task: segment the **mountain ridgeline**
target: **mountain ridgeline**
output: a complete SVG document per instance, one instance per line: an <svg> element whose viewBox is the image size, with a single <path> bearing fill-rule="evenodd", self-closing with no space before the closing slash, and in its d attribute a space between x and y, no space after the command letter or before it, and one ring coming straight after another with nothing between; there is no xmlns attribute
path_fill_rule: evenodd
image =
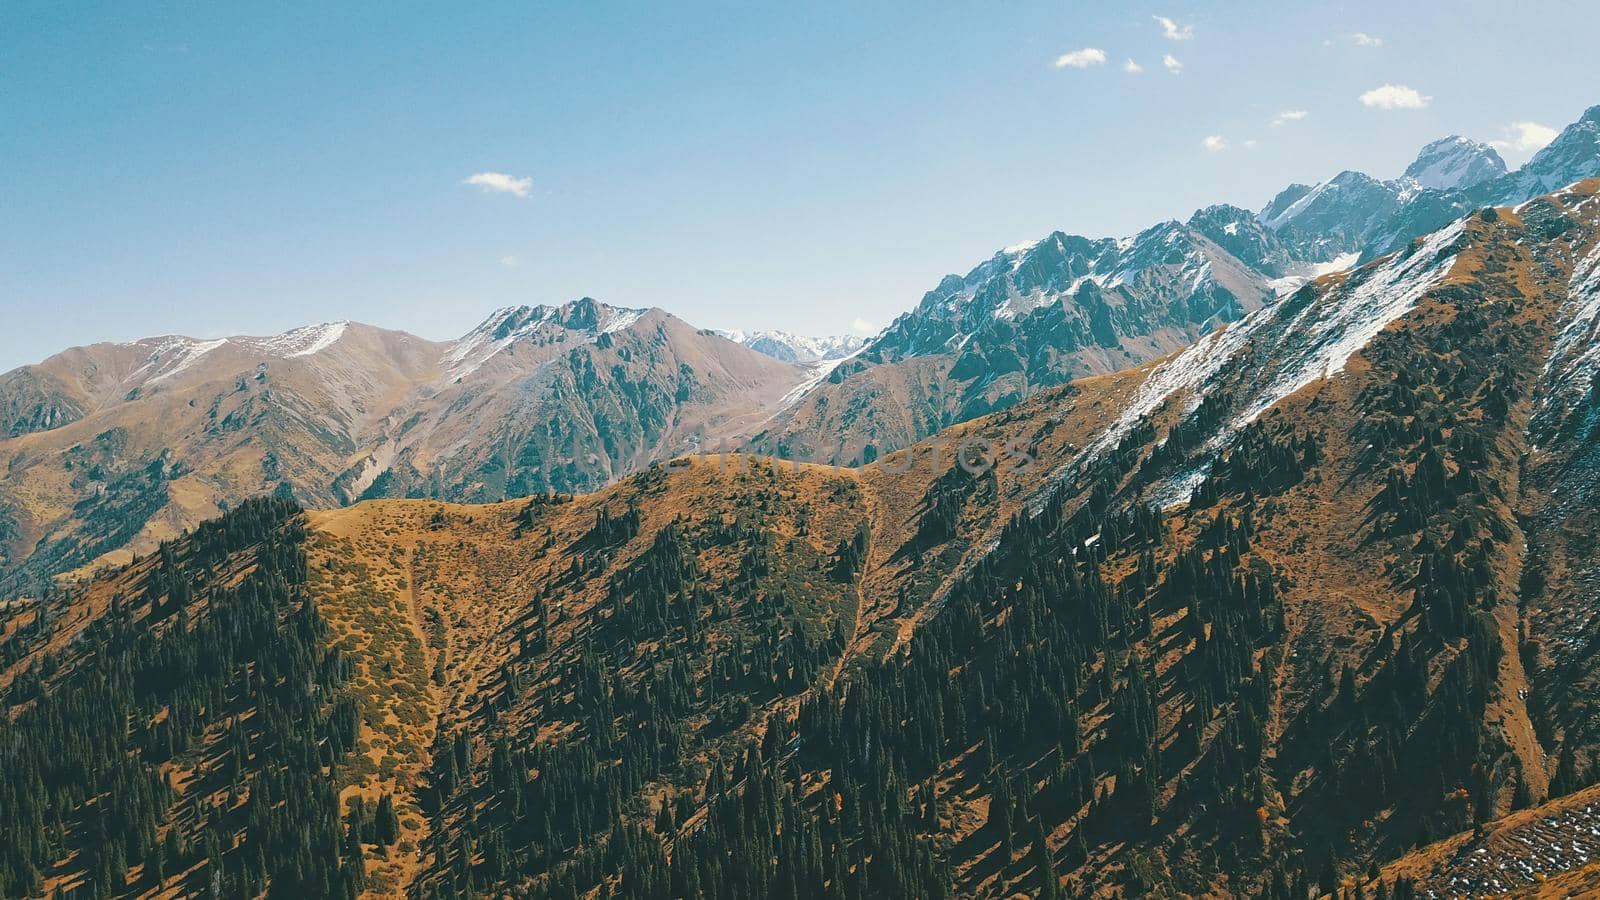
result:
<svg viewBox="0 0 1600 900"><path fill-rule="evenodd" d="M591 897L1415 896L1492 890L1448 879L1451 860L1598 780L1592 636L1600 303L1600 179L1506 207L1480 209L1369 261L1228 311L1230 322L1162 359L1045 388L862 467L814 465L767 457L696 455L654 464L590 494L550 493L480 505L391 498L306 513L285 499L254 501L124 567L8 605L0 645L0 790L17 823L0 849L0 894ZM1049 253L1076 254L1074 280L1135 258L1140 241L1095 245L1062 238ZM975 466L951 448L1026 446L1028 464ZM489 329L481 348L539 326L540 312ZM901 366L942 332L903 327ZM1195 227L1167 231L1176 261L1206 240ZM1040 284L1005 257L1006 284ZM1538 887L1508 865L1501 890ZM1430 173L1483 171L1434 161Z"/></svg>
<svg viewBox="0 0 1600 900"><path fill-rule="evenodd" d="M1517 204L1585 178L1600 176L1600 107L1593 107L1515 173L1489 146L1455 136L1428 144L1400 178L1387 181L1349 170L1315 186L1291 185L1255 214L1226 204L1197 211L1187 222L1168 221L1121 241L1056 234L1002 251L962 276L948 276L917 305L752 436L751 449L802 459L848 463L866 460L1073 378L1112 371L1164 356L1214 329L1290 292L1305 280L1386 254L1481 207Z"/></svg>
<svg viewBox="0 0 1600 900"><path fill-rule="evenodd" d="M858 465L1080 377L1116 372L1178 351L1215 329L1274 304L1307 281L1400 248L1484 206L1515 204L1600 172L1600 113L1597 106L1515 173L1486 145L1453 136L1427 145L1401 177L1387 182L1349 171L1316 186L1292 185L1258 213L1219 204L1120 240L1055 234L1007 249L962 276L948 276L915 307L871 340L699 330L660 310L617 308L587 298L563 305L503 309L459 339L442 343L352 322L313 326L270 337L164 338L74 348L0 378L0 594L35 590L40 579L128 561L254 495L277 494L315 508L399 496L479 503L546 491L589 492L657 461L708 448L734 447L805 461Z"/></svg>
<svg viewBox="0 0 1600 900"><path fill-rule="evenodd" d="M553 490L593 490L642 465L747 431L766 409L810 376L810 369L771 358L655 310L618 309L587 299L560 306L503 309L461 339L443 344L351 322L309 328L272 338L232 338L204 341L175 337L74 349L0 377L0 409L10 412L0 456L0 595L46 576L104 562L122 562L257 494L279 494L316 507L340 506L363 498L423 496L480 502Z"/></svg>

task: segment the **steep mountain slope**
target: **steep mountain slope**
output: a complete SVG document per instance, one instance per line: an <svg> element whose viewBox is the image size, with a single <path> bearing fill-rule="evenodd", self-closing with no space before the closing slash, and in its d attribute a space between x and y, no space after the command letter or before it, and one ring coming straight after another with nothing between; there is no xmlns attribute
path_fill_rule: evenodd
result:
<svg viewBox="0 0 1600 900"><path fill-rule="evenodd" d="M7 410L0 439L61 427L96 412L133 401L148 393L175 390L224 368L248 371L250 367L322 356L325 351L371 371L369 379L410 381L427 368L426 361L440 346L408 335L343 322L307 327L269 338L243 337L203 340L177 336L156 337L129 343L95 345L69 349L41 363L0 375L0 406ZM393 371L383 371L386 360Z"/></svg>
<svg viewBox="0 0 1600 900"><path fill-rule="evenodd" d="M1600 850L1600 787L1590 787L1524 810L1420 848L1383 867L1382 878L1391 883L1407 879L1433 894L1455 896L1570 897L1591 896L1600 885L1600 862L1591 861Z"/></svg>
<svg viewBox="0 0 1600 900"><path fill-rule="evenodd" d="M1497 180L1488 194L1490 202L1501 205L1516 203L1563 187L1583 178L1596 177L1595 160L1600 157L1600 104L1588 109L1577 121L1567 126L1553 142L1538 152L1529 162L1516 172Z"/></svg>
<svg viewBox="0 0 1600 900"><path fill-rule="evenodd" d="M1197 213L1188 225L1166 222L1127 240L1091 239L1057 233L1037 243L1007 249L962 277L950 276L869 344L781 412L751 441L754 447L796 459L860 461L906 445L941 428L1004 407L1032 393L1080 376L1119 370L1177 349L1219 322L1233 321L1272 297L1271 280L1295 269L1274 238L1243 210L1215 206ZM1224 246L1248 255L1253 264L1244 263Z"/></svg>
<svg viewBox="0 0 1600 900"><path fill-rule="evenodd" d="M1570 540L1593 529L1581 497L1563 514L1547 511L1552 498L1580 483L1593 369L1580 361L1593 347L1589 278L1600 218L1599 181L1576 191L1459 223L1399 255L1315 284L1155 368L1122 418L1062 473L1068 484L1083 484L1111 466L1123 488L1161 503L1189 502L1182 519L1219 507L1252 523L1251 543L1287 584L1288 659L1278 676L1285 692L1273 714L1282 725L1273 770L1288 821L1308 850L1380 859L1413 842L1492 817L1531 800L1590 782L1588 711L1560 701L1589 695L1570 687L1594 668L1574 641L1532 638L1568 634L1592 615L1592 585ZM1351 673L1334 693L1326 669L1343 655ZM1117 459L1141 443L1156 447L1137 466ZM1176 422L1157 443L1148 422L1176 416ZM1545 426L1554 420L1569 423L1561 441Z"/></svg>
<svg viewBox="0 0 1600 900"><path fill-rule="evenodd" d="M693 449L693 440L746 431L756 416L809 376L809 372L700 331L658 310L619 310L587 299L560 306L503 310L458 341L443 344L349 322L303 329L272 338L232 338L204 341L175 337L74 349L3 377L0 392L14 435L0 444L0 588L13 589L29 579L142 552L256 493L285 492L310 505L332 507L366 496L434 496L477 501L547 490L590 490L652 459Z"/></svg>
<svg viewBox="0 0 1600 900"><path fill-rule="evenodd" d="M1508 170L1503 160L1491 146L1456 135L1452 135L1426 145L1401 176L1428 190L1443 190L1466 189L1504 175Z"/></svg>
<svg viewBox="0 0 1600 900"><path fill-rule="evenodd" d="M0 462L8 476L0 492L0 587L90 564L128 546L141 550L257 492L283 490L314 506L338 505L362 497L403 496L479 501L543 490L590 490L657 458L728 441L802 460L864 461L1073 378L1125 368L1183 347L1218 323L1233 321L1320 274L1391 251L1490 202L1514 202L1600 170L1600 109L1596 107L1519 171L1506 174L1492 149L1455 137L1428 145L1400 179L1387 182L1348 172L1316 187L1291 186L1258 215L1217 205L1121 241L1059 235L1002 252L962 277L952 276L865 347L850 339L811 340L773 332L742 336L747 348L651 311L617 309L586 299L565 306L505 309L458 341L441 344L349 323L313 326L270 338L165 339L75 349L0 377Z"/></svg>
<svg viewBox="0 0 1600 900"><path fill-rule="evenodd" d="M1384 181L1360 172L1347 170L1311 188L1264 223L1290 245L1297 256L1327 258L1358 252L1371 241L1373 235L1421 189L1411 181ZM1269 208L1277 205L1277 198Z"/></svg>
<svg viewBox="0 0 1600 900"><path fill-rule="evenodd" d="M446 381L421 409L399 409L381 424L371 452L356 463L343 486L351 495L437 497L480 502L543 492L593 490L656 459L667 458L748 430L810 372L692 327L662 311L618 311L583 300L566 308L510 311L508 321L492 319L447 355Z"/></svg>
<svg viewBox="0 0 1600 900"><path fill-rule="evenodd" d="M293 871L263 871L250 850L276 830L246 800L244 837L183 858L193 884L341 878L376 895L987 896L1142 893L1289 897L1324 892L1432 842L1594 782L1593 681L1592 465L1600 253L1600 180L1517 207L1475 213L1387 258L1317 279L1156 362L1046 391L855 470L710 455L654 466L590 497L548 496L478 507L385 500L278 522L301 550L294 607L316 610L321 646L338 650L324 686L341 730L313 771L338 789L351 829ZM243 573L250 541L283 542L233 517L135 568L5 613L0 676L13 729L42 695L71 703L103 645L88 639L124 597L198 623L215 616L217 572ZM61 793L2 861L6 879L130 876L129 893L147 893L148 876L50 837L50 814L78 825L98 806L82 791ZM138 807L132 821L194 845L204 822L182 777L174 804ZM136 744L167 707L159 690L130 709ZM282 808L290 822L327 822L326 801ZM249 735L250 747L275 748L279 718ZM237 777L259 779L264 748ZM187 748L162 765L193 770ZM208 547L230 534L226 560Z"/></svg>
<svg viewBox="0 0 1600 900"><path fill-rule="evenodd" d="M349 856L359 865L361 828L346 847L333 775L355 747L357 717L343 661L313 603L304 598L304 528L297 509L283 501L257 500L147 559L67 597L48 595L22 611L6 610L0 678L5 714L0 716L0 795L8 815L0 847L0 892L8 896L258 896L269 885L276 896L347 896L360 886Z"/></svg>
<svg viewBox="0 0 1600 900"><path fill-rule="evenodd" d="M1584 168L1559 184L1529 191L1516 198L1497 196L1506 192L1507 167L1496 151L1486 144L1453 135L1426 145L1398 179L1384 181L1356 171L1343 171L1331 179L1314 186L1294 185L1277 195L1258 215L1290 248L1297 259L1324 259L1352 253L1370 258L1393 249L1478 207L1521 201L1596 173L1595 166L1600 157L1591 157ZM1469 195L1476 199L1446 219L1428 218L1433 224L1418 231L1402 225L1422 212Z"/></svg>
<svg viewBox="0 0 1600 900"><path fill-rule="evenodd" d="M163 338L122 345L103 344L64 352L29 370L66 386L78 415L67 423L0 442L0 468L9 473L0 487L0 582L11 588L24 579L79 567L127 546L140 553L249 497L289 486L310 503L337 503L331 486L363 435L422 381L434 377L441 346L401 333L352 324L325 327L268 339L236 338L204 342L181 338Z"/></svg>
<svg viewBox="0 0 1600 900"><path fill-rule="evenodd" d="M32 367L25 367L0 375L0 439L56 428L81 418L83 414L82 403L83 399L66 384L49 373L39 371Z"/></svg>

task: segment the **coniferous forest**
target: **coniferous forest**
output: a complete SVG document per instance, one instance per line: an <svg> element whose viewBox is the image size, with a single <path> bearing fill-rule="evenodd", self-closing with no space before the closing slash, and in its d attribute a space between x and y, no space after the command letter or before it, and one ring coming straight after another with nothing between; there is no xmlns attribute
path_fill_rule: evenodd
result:
<svg viewBox="0 0 1600 900"><path fill-rule="evenodd" d="M76 860L82 877L56 889L61 896L114 897L178 882L190 894L220 896L354 896L361 886L359 858L352 864L331 773L356 743L354 711L342 693L345 662L326 645L326 626L303 591L305 561L299 508L286 501L263 498L201 528L184 543L166 545L129 592L111 595L108 607L65 646L47 649L7 687L0 755L0 809L5 810L5 839L0 849L0 896L44 896L43 877L64 857ZM9 653L25 650L31 635L24 631L8 637Z"/></svg>

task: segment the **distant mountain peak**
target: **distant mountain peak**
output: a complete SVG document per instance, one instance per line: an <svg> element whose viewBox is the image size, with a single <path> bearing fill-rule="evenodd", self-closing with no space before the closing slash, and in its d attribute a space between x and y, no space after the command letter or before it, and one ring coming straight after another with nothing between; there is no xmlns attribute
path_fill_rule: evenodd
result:
<svg viewBox="0 0 1600 900"><path fill-rule="evenodd" d="M1298 260L1316 262L1336 259L1353 252L1366 261L1398 248L1417 236L1429 233L1474 210L1485 206L1514 205L1600 174L1600 106L1591 107L1521 168L1508 172L1505 162L1490 145L1454 134L1425 145L1401 177L1386 181L1348 170L1312 187L1294 183L1276 196L1258 214L1259 221L1278 235Z"/></svg>
<svg viewBox="0 0 1600 900"><path fill-rule="evenodd" d="M1263 223L1269 227L1275 227L1291 207L1313 190L1312 185L1297 182L1291 184L1278 193L1261 211L1258 216Z"/></svg>
<svg viewBox="0 0 1600 900"><path fill-rule="evenodd" d="M860 350L866 339L850 334L818 337L805 336L778 330L765 330L753 332L732 330L716 332L722 336L755 351L786 362L804 364L840 360Z"/></svg>
<svg viewBox="0 0 1600 900"><path fill-rule="evenodd" d="M261 349L271 355L287 359L311 356L329 348L343 338L351 323L346 320L296 328L274 337L261 339L257 342Z"/></svg>
<svg viewBox="0 0 1600 900"><path fill-rule="evenodd" d="M1434 190L1461 190L1504 175L1507 171L1506 163L1495 150L1487 144L1454 135L1428 143L1404 172L1404 176L1424 188Z"/></svg>
<svg viewBox="0 0 1600 900"><path fill-rule="evenodd" d="M588 296L556 306L543 305L506 307L495 310L479 325L451 344L442 359L447 381L455 381L470 374L497 355L523 339L547 332L552 336L572 331L592 341L601 335L624 330L642 318L650 310L611 306Z"/></svg>
<svg viewBox="0 0 1600 900"><path fill-rule="evenodd" d="M1517 203L1538 195L1559 189L1583 179L1600 175L1600 104L1588 109L1579 120L1569 125L1548 145L1542 149L1524 166L1504 181L1495 198L1497 203Z"/></svg>
<svg viewBox="0 0 1600 900"><path fill-rule="evenodd" d="M1216 204L1196 211L1188 222L1188 228L1199 233L1257 271L1275 277L1289 274L1294 262L1288 248L1249 210L1227 204Z"/></svg>

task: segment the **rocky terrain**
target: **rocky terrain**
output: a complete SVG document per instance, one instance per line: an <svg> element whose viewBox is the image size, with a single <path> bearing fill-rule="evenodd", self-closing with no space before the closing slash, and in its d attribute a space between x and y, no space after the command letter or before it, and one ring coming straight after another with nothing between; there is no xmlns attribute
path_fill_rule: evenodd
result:
<svg viewBox="0 0 1600 900"><path fill-rule="evenodd" d="M1484 206L1515 204L1600 173L1600 107L1594 107L1515 173L1487 145L1455 136L1427 144L1402 175L1389 181L1349 170L1315 185L1291 184L1256 214L1225 204L1196 211L1187 222L1167 221L1123 240L1058 234L1001 251L963 276L950 275L855 356L787 405L751 442L752 448L815 461L856 462L902 447L949 424L1004 407L1023 397L1084 375L1112 371L1159 357L1288 293L1306 280L1390 253Z"/></svg>
<svg viewBox="0 0 1600 900"><path fill-rule="evenodd" d="M592 490L648 462L745 432L812 372L692 327L659 310L618 309L587 299L560 306L502 309L458 341L439 343L351 322L317 326L270 338L237 337L205 341L176 337L76 348L0 377L0 409L9 411L0 457L0 591L14 590L33 579L140 554L255 495L277 492L316 507L340 506L365 497L427 496L482 502L547 490Z"/></svg>

